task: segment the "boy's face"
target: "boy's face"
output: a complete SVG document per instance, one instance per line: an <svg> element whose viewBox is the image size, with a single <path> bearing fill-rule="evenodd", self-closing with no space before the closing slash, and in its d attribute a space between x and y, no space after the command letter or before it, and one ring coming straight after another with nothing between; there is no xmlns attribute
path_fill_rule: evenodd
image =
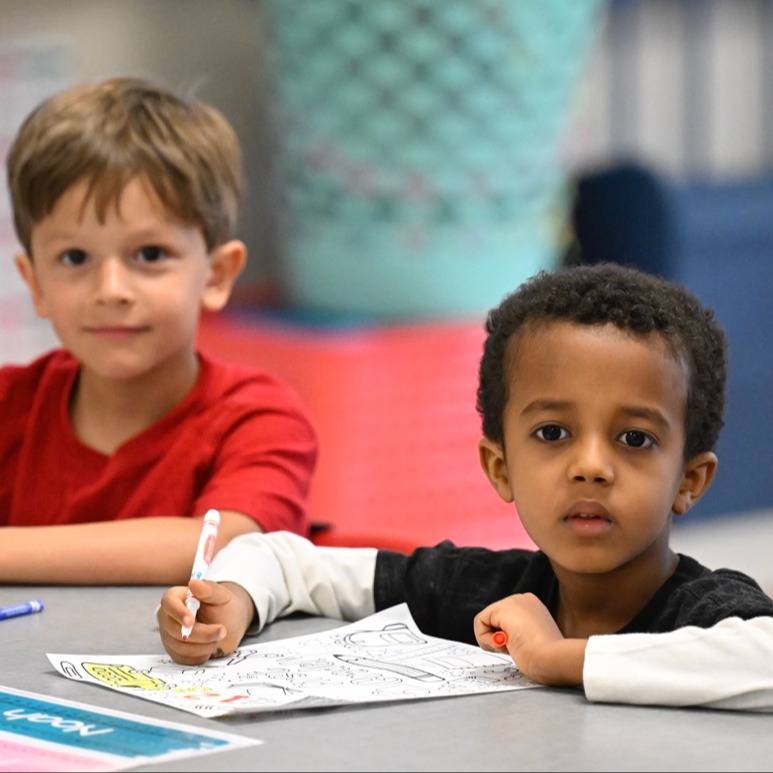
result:
<svg viewBox="0 0 773 773"><path fill-rule="evenodd" d="M99 221L92 198L85 200L86 182L76 183L59 198L52 212L33 228L31 239L32 256L17 255L17 266L28 284L38 314L51 321L64 347L82 363L85 373L116 380L129 380L177 368L190 371L201 308L218 309L226 302L231 286L243 264L243 254L208 254L201 230L171 219L149 188L136 178L125 186L117 206L108 206L103 223Z"/></svg>
<svg viewBox="0 0 773 773"><path fill-rule="evenodd" d="M565 322L552 322L525 331L510 344L508 370L510 393L504 414L505 450L485 438L481 443L481 461L493 484L504 499L514 501L527 533L558 567L584 574L610 571L648 556L656 562L667 556L671 512L684 513L710 482L716 460L713 454L705 454L685 464L683 457L688 376L686 365L675 359L659 336L633 337L610 325L588 326Z"/></svg>

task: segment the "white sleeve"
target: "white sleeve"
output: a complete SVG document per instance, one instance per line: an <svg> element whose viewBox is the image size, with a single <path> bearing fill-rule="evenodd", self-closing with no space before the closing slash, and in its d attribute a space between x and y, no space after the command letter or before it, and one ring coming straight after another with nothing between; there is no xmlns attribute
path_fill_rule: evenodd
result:
<svg viewBox="0 0 773 773"><path fill-rule="evenodd" d="M585 694L590 701L667 706L700 706L724 709L772 711L773 707L773 617L759 617L748 620L729 618L708 629L689 626L665 634L626 634L591 636L588 641L583 674Z"/></svg>
<svg viewBox="0 0 773 773"><path fill-rule="evenodd" d="M207 580L235 582L245 588L253 600L257 611L256 623L250 628L250 633L256 633L273 620L297 612L346 620L356 620L374 613L373 589L377 548L350 548L318 547L306 539L290 532L249 533L237 537L216 554L207 573Z"/></svg>

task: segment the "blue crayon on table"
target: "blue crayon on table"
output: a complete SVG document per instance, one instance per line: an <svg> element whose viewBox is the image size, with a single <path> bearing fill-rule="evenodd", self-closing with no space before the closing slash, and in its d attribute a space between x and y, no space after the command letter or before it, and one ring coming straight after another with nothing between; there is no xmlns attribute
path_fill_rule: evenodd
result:
<svg viewBox="0 0 773 773"><path fill-rule="evenodd" d="M3 607L0 607L0 620L10 619L11 618L41 612L44 608L44 602L40 600L33 600L28 602L20 603Z"/></svg>

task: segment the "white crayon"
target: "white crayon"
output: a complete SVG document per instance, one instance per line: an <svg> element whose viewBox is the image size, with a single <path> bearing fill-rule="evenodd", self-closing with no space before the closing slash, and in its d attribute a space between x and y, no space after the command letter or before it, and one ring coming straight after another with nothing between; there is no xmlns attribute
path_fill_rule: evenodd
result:
<svg viewBox="0 0 773 773"><path fill-rule="evenodd" d="M204 579L212 559L220 521L220 513L216 510L209 510L205 515L191 573L191 579ZM185 603L186 607L194 616L194 620L200 606L200 602L191 592L189 587ZM183 625L181 629L182 639L187 640L192 630L192 626Z"/></svg>

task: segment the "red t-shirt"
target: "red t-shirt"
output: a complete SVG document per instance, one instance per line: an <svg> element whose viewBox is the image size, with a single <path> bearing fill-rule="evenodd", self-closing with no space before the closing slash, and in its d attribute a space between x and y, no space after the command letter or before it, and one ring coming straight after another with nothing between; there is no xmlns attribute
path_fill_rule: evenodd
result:
<svg viewBox="0 0 773 773"><path fill-rule="evenodd" d="M66 351L56 349L25 366L10 365L0 368L0 525L41 525L117 520L136 517L201 515L209 508L239 511L255 519L265 531L286 530L307 535L306 499L318 452L316 432L299 397L287 386L264 372L219 362L201 355L200 378L184 400L153 426L125 443L109 457L82 444L74 433L68 411L69 397L80 366Z"/></svg>

